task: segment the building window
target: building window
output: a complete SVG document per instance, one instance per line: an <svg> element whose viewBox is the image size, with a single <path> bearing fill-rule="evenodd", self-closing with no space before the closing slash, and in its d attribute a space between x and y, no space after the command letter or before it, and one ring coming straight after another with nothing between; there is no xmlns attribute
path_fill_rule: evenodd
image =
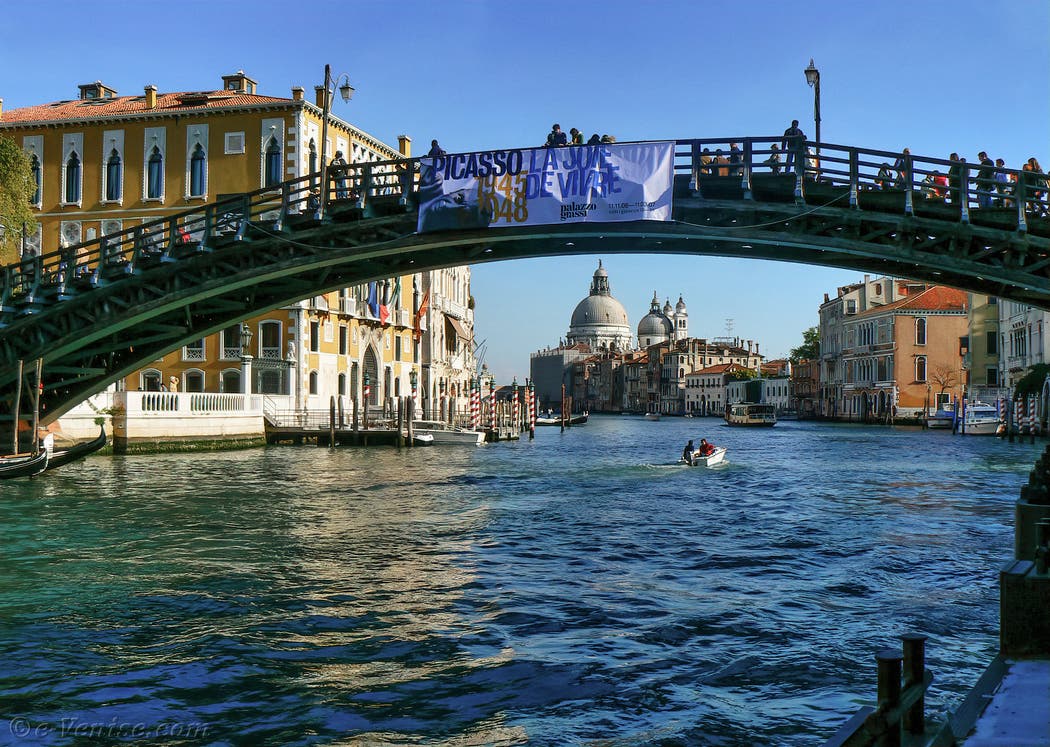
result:
<svg viewBox="0 0 1050 747"><path fill-rule="evenodd" d="M337 378L338 396L346 396L346 373L340 373Z"/></svg>
<svg viewBox="0 0 1050 747"><path fill-rule="evenodd" d="M161 375L160 371L153 369L146 369L140 375L140 384L139 389L142 391L150 391L157 392L161 391Z"/></svg>
<svg viewBox="0 0 1050 747"><path fill-rule="evenodd" d="M319 352L320 336L320 326L318 321L311 321L309 329L310 339L310 352Z"/></svg>
<svg viewBox="0 0 1050 747"><path fill-rule="evenodd" d="M281 182L281 151L277 138L271 137L268 142L265 152L265 175L264 186L268 187L276 185Z"/></svg>
<svg viewBox="0 0 1050 747"><path fill-rule="evenodd" d="M917 356L915 364L915 380L918 382L925 382L927 379L927 373L926 369L927 361L925 356Z"/></svg>
<svg viewBox="0 0 1050 747"><path fill-rule="evenodd" d="M339 355L347 355L348 349L348 342L347 327L344 325L340 325L339 330Z"/></svg>
<svg viewBox="0 0 1050 747"><path fill-rule="evenodd" d="M148 159L147 174L147 199L161 199L163 196L163 157L158 146L154 146Z"/></svg>
<svg viewBox="0 0 1050 747"><path fill-rule="evenodd" d="M992 355L998 354L998 346L997 333L993 331L986 332L987 348L987 354Z"/></svg>
<svg viewBox="0 0 1050 747"><path fill-rule="evenodd" d="M926 319L920 317L915 320L915 345L926 345L926 338L927 326Z"/></svg>
<svg viewBox="0 0 1050 747"><path fill-rule="evenodd" d="M42 173L40 161L35 152L30 158L32 178L35 189L31 201L32 205L40 206L41 202Z"/></svg>
<svg viewBox="0 0 1050 747"><path fill-rule="evenodd" d="M245 153L245 137L243 132L227 132L224 138L224 154L241 154Z"/></svg>
<svg viewBox="0 0 1050 747"><path fill-rule="evenodd" d="M281 345L281 323L277 321L265 321L260 323L259 327L260 337L260 355L262 359L271 360L280 360L282 356Z"/></svg>
<svg viewBox="0 0 1050 747"><path fill-rule="evenodd" d="M986 385L990 387L999 387L998 369L994 367L988 367L986 373Z"/></svg>
<svg viewBox="0 0 1050 747"><path fill-rule="evenodd" d="M202 337L201 339L188 343L183 349L182 359L185 361L205 361L205 341Z"/></svg>
<svg viewBox="0 0 1050 747"><path fill-rule="evenodd" d="M106 166L106 194L105 199L108 201L119 201L122 196L122 161L119 153L116 149L112 149L108 158Z"/></svg>
<svg viewBox="0 0 1050 747"><path fill-rule="evenodd" d="M195 147L191 156L190 171L190 196L196 197L205 196L207 189L206 158L203 147L198 143Z"/></svg>
<svg viewBox="0 0 1050 747"><path fill-rule="evenodd" d="M221 372L220 379L220 392L233 393L242 393L241 376L241 372L236 369L226 369Z"/></svg>
<svg viewBox="0 0 1050 747"><path fill-rule="evenodd" d="M314 395L318 395L318 375L317 371L311 371L309 375L309 394Z"/></svg>
<svg viewBox="0 0 1050 747"><path fill-rule="evenodd" d="M227 360L235 360L240 358L242 354L241 324L237 323L225 328L221 333L221 358Z"/></svg>
<svg viewBox="0 0 1050 747"><path fill-rule="evenodd" d="M65 187L64 202L69 203L76 203L80 201L81 195L81 162L75 150L70 155L66 163Z"/></svg>
<svg viewBox="0 0 1050 747"><path fill-rule="evenodd" d="M205 390L205 375L203 371L196 369L189 369L184 374L184 391L194 393L203 393Z"/></svg>
<svg viewBox="0 0 1050 747"><path fill-rule="evenodd" d="M394 338L395 348L394 353L394 357L396 361L400 361L402 358L402 340L400 335L395 335Z"/></svg>

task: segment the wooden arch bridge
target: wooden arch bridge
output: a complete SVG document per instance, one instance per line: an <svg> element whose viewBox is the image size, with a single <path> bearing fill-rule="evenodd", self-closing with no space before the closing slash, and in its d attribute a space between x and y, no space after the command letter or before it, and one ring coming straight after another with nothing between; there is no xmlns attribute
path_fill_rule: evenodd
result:
<svg viewBox="0 0 1050 747"><path fill-rule="evenodd" d="M174 349L258 313L328 291L382 278L457 265L533 257L602 253L651 253L722 256L799 262L931 281L1050 309L1050 221L1046 216L1044 177L1009 169L982 170L978 165L825 143L805 143L814 155L804 157L799 144L786 144L797 155L791 167L768 160L783 137L678 140L674 146L673 220L612 223L580 223L416 233L420 159L351 165L344 175L310 175L31 258L0 269L0 422L11 408L18 385L19 361L43 360L42 420L47 423L95 392ZM327 184L319 197L312 189Z"/></svg>

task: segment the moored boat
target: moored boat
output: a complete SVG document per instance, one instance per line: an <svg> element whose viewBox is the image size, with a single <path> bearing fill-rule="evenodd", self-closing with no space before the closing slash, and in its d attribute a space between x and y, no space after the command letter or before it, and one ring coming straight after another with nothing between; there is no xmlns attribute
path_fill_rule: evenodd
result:
<svg viewBox="0 0 1050 747"><path fill-rule="evenodd" d="M428 434L432 436L432 444L437 445L479 445L483 443L485 438L485 431L457 427L441 421L415 421L413 426L415 434Z"/></svg>
<svg viewBox="0 0 1050 747"><path fill-rule="evenodd" d="M967 435L996 435L1000 422L998 410L995 405L977 401L965 402L962 422L963 433Z"/></svg>
<svg viewBox="0 0 1050 747"><path fill-rule="evenodd" d="M646 420L659 421L661 417L660 413L656 412L647 412L644 416Z"/></svg>
<svg viewBox="0 0 1050 747"><path fill-rule="evenodd" d="M418 446L430 446L435 442L432 433L426 432L420 433L416 431L413 435L413 445Z"/></svg>
<svg viewBox="0 0 1050 747"><path fill-rule="evenodd" d="M747 403L739 403L730 406L725 417L727 424L735 426L766 427L773 427L777 421L774 405L769 404Z"/></svg>
<svg viewBox="0 0 1050 747"><path fill-rule="evenodd" d="M47 467L48 470L52 470L82 458L103 448L107 442L104 426L102 426L98 437L88 442L77 444L67 448L55 448L51 454Z"/></svg>
<svg viewBox="0 0 1050 747"><path fill-rule="evenodd" d="M9 479L21 477L31 477L41 473L47 469L50 453L47 449L43 449L36 454L15 455L0 457L0 479Z"/></svg>

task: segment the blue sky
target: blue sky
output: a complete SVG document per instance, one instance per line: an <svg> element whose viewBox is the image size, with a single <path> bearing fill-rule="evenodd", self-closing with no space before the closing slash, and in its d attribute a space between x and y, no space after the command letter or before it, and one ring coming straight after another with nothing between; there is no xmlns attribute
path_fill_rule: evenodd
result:
<svg viewBox="0 0 1050 747"><path fill-rule="evenodd" d="M813 93L802 72L812 57L820 71L823 141L943 157L955 150L973 162L981 149L1015 167L1031 156L1050 164L1050 4L1044 0L927 0L923 2L659 2L573 0L559 3L494 0L300 2L185 0L175 3L103 0L87 3L12 0L4 6L5 34L0 53L0 92L5 110L76 97L78 84L99 79L124 95L155 84L161 92L220 88L222 75L242 69L259 82L259 93L289 97L291 86L318 86L326 63L347 74L358 91L348 106L336 97L335 113L388 143L407 133L421 155L434 137L450 152L541 144L552 122L627 140L764 135L782 132L793 117L813 137ZM686 299L693 336L722 336L731 318L733 334L758 341L766 356L784 356L816 320L823 294L861 277L858 272L731 258L616 255L603 258L613 290L636 326L653 296ZM501 382L527 375L530 353L564 337L572 310L587 291L598 255L488 264L474 268L478 340L487 342L485 360Z"/></svg>

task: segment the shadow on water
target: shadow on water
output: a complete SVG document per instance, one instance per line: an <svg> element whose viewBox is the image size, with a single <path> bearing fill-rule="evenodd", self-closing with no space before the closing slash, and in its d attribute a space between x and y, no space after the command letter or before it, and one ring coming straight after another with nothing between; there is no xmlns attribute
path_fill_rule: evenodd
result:
<svg viewBox="0 0 1050 747"><path fill-rule="evenodd" d="M894 429L787 422L770 431L735 430L706 419L660 420L596 416L584 428L538 430L536 439L468 448L390 449L275 447L237 453L96 458L37 480L6 483L0 496L0 592L2 684L8 713L42 725L107 723L196 726L206 732L175 737L171 744L809 745L826 737L874 691L873 653L907 630L930 634L928 655L937 679L927 701L933 717L956 705L995 651L997 623L996 569L1012 550L1012 504L1041 447ZM728 448L728 462L716 469L690 468L676 463L685 440L703 437ZM53 729L40 744L75 744Z"/></svg>

